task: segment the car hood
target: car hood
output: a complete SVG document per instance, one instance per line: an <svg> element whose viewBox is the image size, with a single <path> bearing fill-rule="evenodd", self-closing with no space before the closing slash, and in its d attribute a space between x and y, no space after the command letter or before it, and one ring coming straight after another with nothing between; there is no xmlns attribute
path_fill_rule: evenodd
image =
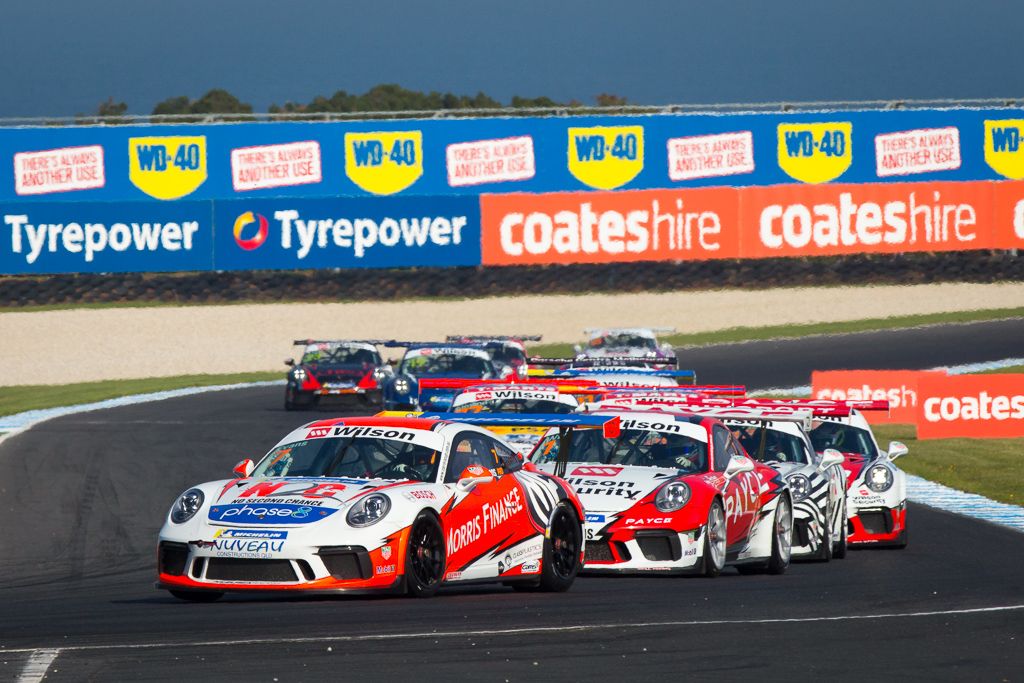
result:
<svg viewBox="0 0 1024 683"><path fill-rule="evenodd" d="M278 477L276 478L232 480L219 483L219 495L213 496L207 512L208 523L215 525L302 525L320 521L332 516L354 499L372 490L422 483L379 479Z"/></svg>
<svg viewBox="0 0 1024 683"><path fill-rule="evenodd" d="M640 466L617 466L588 463L568 463L565 478L577 493L585 510L604 513L621 512L633 506L665 482L678 478L681 474L678 469ZM544 464L540 469L549 473L554 471L554 464Z"/></svg>

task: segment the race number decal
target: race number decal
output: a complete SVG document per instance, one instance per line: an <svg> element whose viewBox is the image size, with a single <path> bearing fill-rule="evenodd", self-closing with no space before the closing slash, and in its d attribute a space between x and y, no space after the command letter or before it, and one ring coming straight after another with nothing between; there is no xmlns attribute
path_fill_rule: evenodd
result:
<svg viewBox="0 0 1024 683"><path fill-rule="evenodd" d="M569 127L568 132L568 166L571 173L584 184L597 189L609 190L617 188L633 180L644 167L644 132L642 126L616 126L612 127Z"/></svg>
<svg viewBox="0 0 1024 683"><path fill-rule="evenodd" d="M202 185L207 177L207 149L205 136L167 136L129 138L129 174L131 182L142 191L156 199L173 200L189 195Z"/></svg>
<svg viewBox="0 0 1024 683"><path fill-rule="evenodd" d="M796 180L807 183L824 183L839 178L849 167L852 160L852 122L830 122L826 123L792 124L780 124L777 129L778 139L778 162L781 169Z"/></svg>
<svg viewBox="0 0 1024 683"><path fill-rule="evenodd" d="M344 138L346 174L358 186L367 192L379 195L388 195L398 193L415 183L422 174L422 131L400 131L393 132L346 133Z"/></svg>

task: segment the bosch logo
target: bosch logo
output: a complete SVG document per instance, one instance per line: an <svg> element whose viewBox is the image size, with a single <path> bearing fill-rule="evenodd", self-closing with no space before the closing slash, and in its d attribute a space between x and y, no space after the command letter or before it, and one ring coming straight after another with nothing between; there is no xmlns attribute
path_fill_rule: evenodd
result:
<svg viewBox="0 0 1024 683"><path fill-rule="evenodd" d="M247 211L237 217L234 223L233 235L236 242L240 248L246 251L251 251L260 247L266 240L269 232L267 219L262 215ZM241 237L247 227L253 223L257 224L256 234L246 238Z"/></svg>
<svg viewBox="0 0 1024 683"><path fill-rule="evenodd" d="M619 467L585 466L579 466L570 474L576 476L591 476L612 477L617 476L623 468Z"/></svg>

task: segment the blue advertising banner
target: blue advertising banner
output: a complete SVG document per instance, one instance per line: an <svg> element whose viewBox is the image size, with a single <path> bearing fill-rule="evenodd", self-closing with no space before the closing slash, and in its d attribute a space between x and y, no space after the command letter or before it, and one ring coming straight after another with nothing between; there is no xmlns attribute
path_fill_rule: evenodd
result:
<svg viewBox="0 0 1024 683"><path fill-rule="evenodd" d="M374 268L416 266L462 266L479 264L481 244L478 200L474 197L408 197L381 198L285 199L254 199L215 202L214 267L219 270L328 268Z"/></svg>
<svg viewBox="0 0 1024 683"><path fill-rule="evenodd" d="M0 129L0 157L14 161L0 164L0 201L123 201L289 197L465 195L520 192L541 193L599 190L656 189L713 186L765 186L793 184L1024 179L1024 113L1010 109L931 109L714 114L660 114L621 116L541 117L372 121L245 123L14 128Z"/></svg>
<svg viewBox="0 0 1024 683"><path fill-rule="evenodd" d="M212 266L212 202L175 202L83 203L44 203L0 204L0 273L33 273L165 271L209 270Z"/></svg>

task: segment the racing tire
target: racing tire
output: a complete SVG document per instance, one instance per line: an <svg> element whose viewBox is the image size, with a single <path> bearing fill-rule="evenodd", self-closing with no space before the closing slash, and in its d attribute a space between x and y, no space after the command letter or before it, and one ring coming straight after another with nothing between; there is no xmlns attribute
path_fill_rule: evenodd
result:
<svg viewBox="0 0 1024 683"><path fill-rule="evenodd" d="M315 403L315 397L310 397L307 401L303 402L297 400L299 392L296 392L290 385L286 390L284 405L286 411L306 410L312 408Z"/></svg>
<svg viewBox="0 0 1024 683"><path fill-rule="evenodd" d="M407 593L414 597L424 598L434 596L441 584L445 573L446 552L443 532L439 521L436 516L428 512L421 512L413 522L410 532L405 561L405 580Z"/></svg>
<svg viewBox="0 0 1024 683"><path fill-rule="evenodd" d="M789 566L791 558L793 526L792 504L787 496L783 496L780 500L775 512L773 523L772 548L770 557L765 567L767 573L777 575L783 574Z"/></svg>
<svg viewBox="0 0 1024 683"><path fill-rule="evenodd" d="M825 520L826 522L823 526L821 537L819 541L819 549L815 554L813 559L819 562L828 563L833 557L834 545L832 541L832 534L827 521L829 516L826 510Z"/></svg>
<svg viewBox="0 0 1024 683"><path fill-rule="evenodd" d="M897 540L891 547L895 549L905 549L908 544L908 529L905 527L899 536Z"/></svg>
<svg viewBox="0 0 1024 683"><path fill-rule="evenodd" d="M564 592L571 587L582 565L581 555L583 534L580 521L572 508L567 503L560 503L553 512L549 524L549 531L544 542L540 581L535 589L544 592Z"/></svg>
<svg viewBox="0 0 1024 683"><path fill-rule="evenodd" d="M700 575L709 578L718 577L725 565L726 555L727 523L721 502L717 498L712 501L709 511L702 552Z"/></svg>
<svg viewBox="0 0 1024 683"><path fill-rule="evenodd" d="M224 592L206 591L195 591L173 590L168 590L172 596L181 600L190 602L209 603L216 601L223 597Z"/></svg>
<svg viewBox="0 0 1024 683"><path fill-rule="evenodd" d="M833 548L832 555L834 559L843 559L847 556L848 548L848 524L847 520L843 519L840 524L842 530L840 539Z"/></svg>

